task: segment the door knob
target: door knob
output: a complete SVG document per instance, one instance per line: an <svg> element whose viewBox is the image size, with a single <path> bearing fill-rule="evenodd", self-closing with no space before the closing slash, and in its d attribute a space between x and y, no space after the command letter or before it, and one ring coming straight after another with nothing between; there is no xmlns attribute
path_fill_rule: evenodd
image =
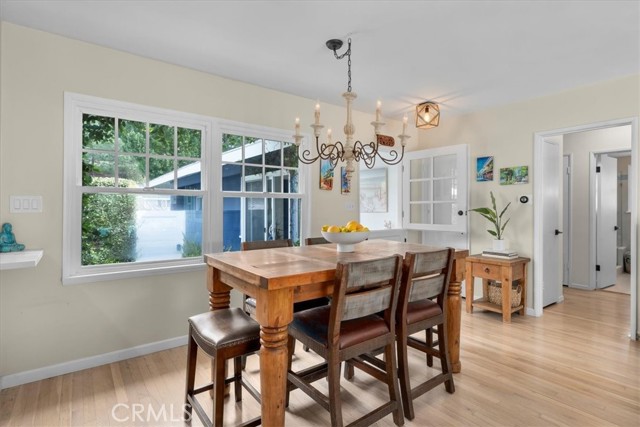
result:
<svg viewBox="0 0 640 427"><path fill-rule="evenodd" d="M614 225L614 231L620 230L618 229L620 228L616 225L615 227Z"/></svg>
<svg viewBox="0 0 640 427"><path fill-rule="evenodd" d="M460 210L456 213L460 216L461 216L465 213L461 210Z"/></svg>
<svg viewBox="0 0 640 427"><path fill-rule="evenodd" d="M564 232L557 230L559 229L555 229L555 234L556 236L563 233Z"/></svg>

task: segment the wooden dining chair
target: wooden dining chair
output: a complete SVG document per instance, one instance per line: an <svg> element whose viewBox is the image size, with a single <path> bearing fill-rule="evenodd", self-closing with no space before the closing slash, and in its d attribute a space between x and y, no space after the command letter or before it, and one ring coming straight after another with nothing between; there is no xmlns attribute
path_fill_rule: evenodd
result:
<svg viewBox="0 0 640 427"><path fill-rule="evenodd" d="M398 427L404 424L397 381L396 355L394 350L395 332L395 316L401 272L402 256L396 255L373 260L337 264L332 301L330 306L320 307L296 313L289 327L289 359L287 397L286 404L288 404L290 392L297 387L330 412L332 426L343 426L340 392L340 367L342 362L383 347L386 361L383 370L364 363L360 367L388 385L389 398L387 402L355 421L351 426L367 426L392 413L394 422ZM292 352L298 339L325 359L324 363L296 372L292 371ZM329 397L323 394L313 386L312 382L327 376L329 384Z"/></svg>
<svg viewBox="0 0 640 427"><path fill-rule="evenodd" d="M286 247L292 247L292 239L283 239L281 240L253 241L242 242L241 247L242 251L266 249ZM255 318L256 306L256 300L245 294L243 296L243 310L252 317Z"/></svg>
<svg viewBox="0 0 640 427"><path fill-rule="evenodd" d="M404 413L407 419L412 420L415 416L413 400L440 384L445 383L446 392L453 393L455 389L450 364L446 331L446 301L454 254L455 250L450 248L438 251L420 252L407 252L405 256L397 309L395 313L399 379ZM426 366L433 366L433 356L440 359L441 373L412 388L411 386L408 359L408 346L426 353ZM373 357L381 351L377 350L361 357L364 361L384 369L383 361ZM354 367L362 368L356 359L346 362L345 378L350 379L354 376ZM425 331L425 342L415 338L415 333ZM432 340L433 334L437 335L437 341Z"/></svg>
<svg viewBox="0 0 640 427"><path fill-rule="evenodd" d="M321 236L319 237L310 237L305 239L305 245L307 246L320 244L324 244L331 243L325 239L325 238Z"/></svg>
<svg viewBox="0 0 640 427"><path fill-rule="evenodd" d="M454 254L453 248L432 252L409 252L405 255L398 307L396 314L397 345L400 385L405 416L411 421L415 416L413 400L444 382L447 393L454 393L455 389L450 363L446 327L447 320L446 301ZM430 356L440 358L441 373L412 388L410 381L407 346L416 349ZM412 335L423 330L427 335L426 341L421 341ZM433 327L437 329L437 343L430 340ZM428 357L426 366L430 366L430 358Z"/></svg>

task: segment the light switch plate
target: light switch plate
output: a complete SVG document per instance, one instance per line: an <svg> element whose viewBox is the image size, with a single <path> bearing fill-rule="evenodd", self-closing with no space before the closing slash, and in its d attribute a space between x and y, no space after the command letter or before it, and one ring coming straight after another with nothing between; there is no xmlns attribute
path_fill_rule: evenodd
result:
<svg viewBox="0 0 640 427"><path fill-rule="evenodd" d="M42 196L10 196L10 213L41 213L43 206L42 200Z"/></svg>

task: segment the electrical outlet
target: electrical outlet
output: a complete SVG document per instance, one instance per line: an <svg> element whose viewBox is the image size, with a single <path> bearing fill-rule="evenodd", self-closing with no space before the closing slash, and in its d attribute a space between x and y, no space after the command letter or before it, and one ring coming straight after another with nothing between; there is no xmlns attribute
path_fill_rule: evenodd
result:
<svg viewBox="0 0 640 427"><path fill-rule="evenodd" d="M42 196L10 196L10 213L41 213L43 207L42 200Z"/></svg>

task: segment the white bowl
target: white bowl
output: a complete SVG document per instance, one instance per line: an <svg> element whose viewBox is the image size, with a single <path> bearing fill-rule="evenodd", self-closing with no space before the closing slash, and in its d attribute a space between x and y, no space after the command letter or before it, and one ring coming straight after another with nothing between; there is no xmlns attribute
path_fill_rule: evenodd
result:
<svg viewBox="0 0 640 427"><path fill-rule="evenodd" d="M322 231L321 233L324 238L328 241L332 243L336 243L338 252L354 252L354 245L363 241L367 239L369 235L369 231L361 232L350 232L346 233L338 232L328 232Z"/></svg>

